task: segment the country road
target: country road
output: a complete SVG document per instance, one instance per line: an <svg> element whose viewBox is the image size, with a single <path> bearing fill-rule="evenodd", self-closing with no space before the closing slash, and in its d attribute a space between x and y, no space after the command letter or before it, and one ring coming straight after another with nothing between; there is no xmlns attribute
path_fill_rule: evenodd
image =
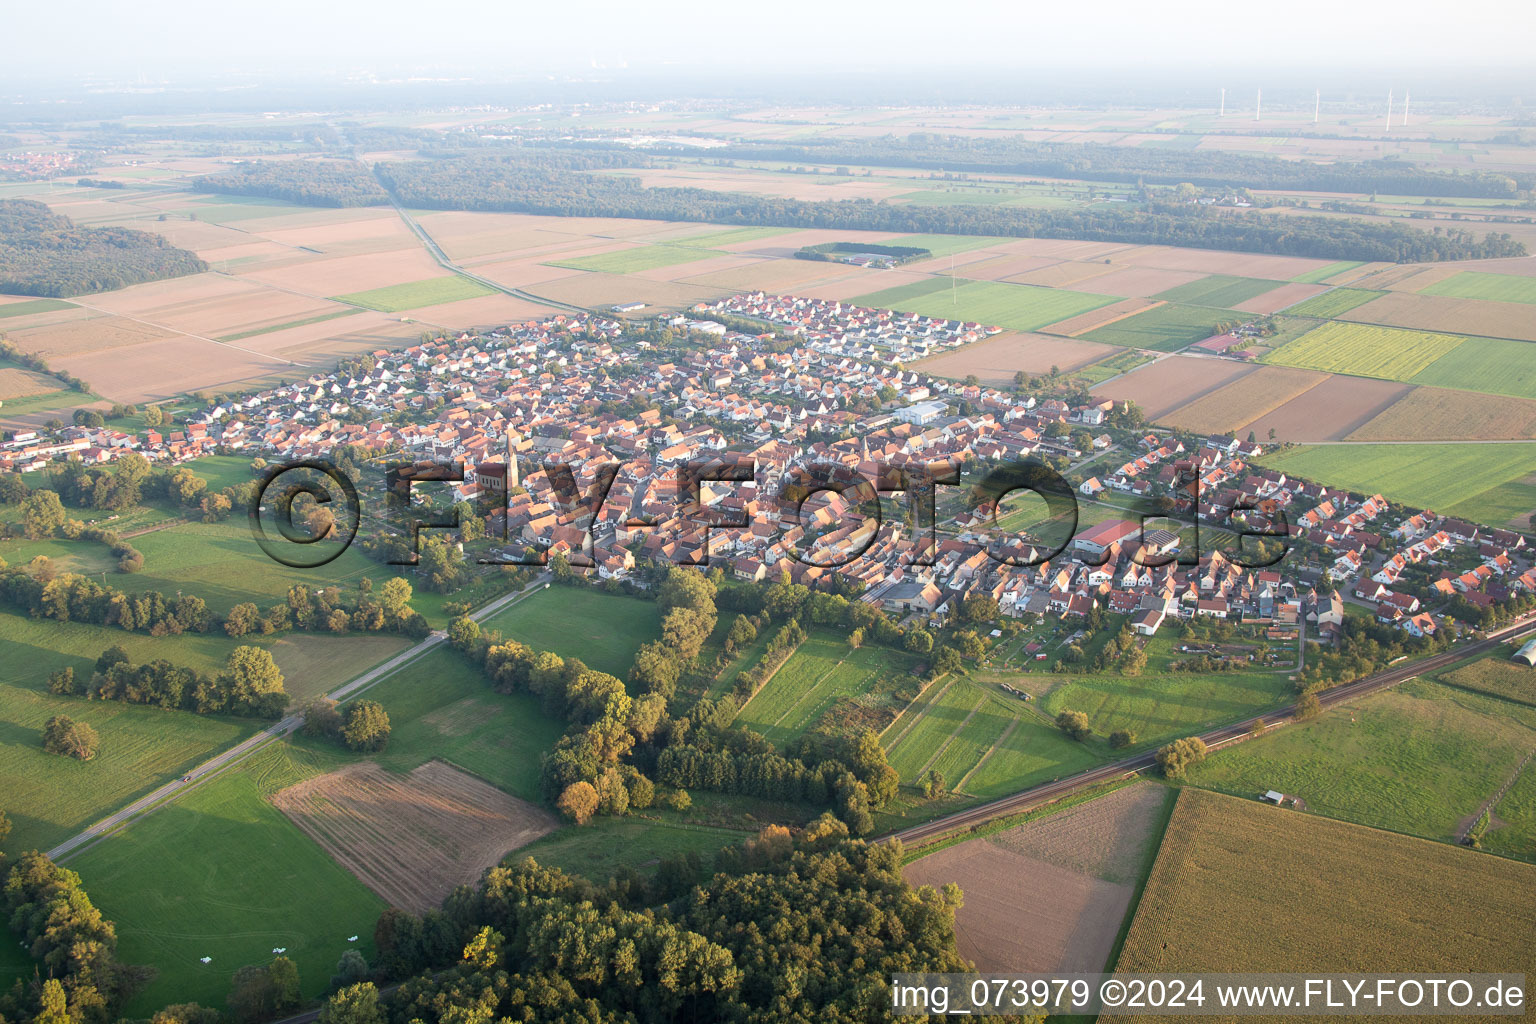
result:
<svg viewBox="0 0 1536 1024"><path fill-rule="evenodd" d="M1077 791L1154 767L1155 751L1149 751L1079 773L881 837L879 843L897 839L906 844L919 844L1051 803ZM1394 668L1318 693L1323 709L1412 679L1425 672L1438 670L1470 656L1490 651L1507 639L1536 629L1536 612L1478 641ZM1245 738L1259 720L1272 727L1294 720L1295 704L1216 729L1199 736L1213 750Z"/></svg>
<svg viewBox="0 0 1536 1024"><path fill-rule="evenodd" d="M55 863L72 856L101 838L167 804L190 789L202 784L268 743L287 735L304 724L301 715L288 716L167 783L49 850L48 855ZM338 702L353 697L448 640L445 632L436 631L400 654L364 672L324 695ZM526 587L493 600L471 614L476 621L482 621L527 596L547 588L549 575L544 573Z"/></svg>
<svg viewBox="0 0 1536 1024"><path fill-rule="evenodd" d="M385 192L394 210L439 265L460 276L494 290L510 296L570 313L585 314L592 311L587 308L544 297L488 279L456 264L423 227L406 210L391 187L378 173L377 168L370 168L378 184Z"/></svg>

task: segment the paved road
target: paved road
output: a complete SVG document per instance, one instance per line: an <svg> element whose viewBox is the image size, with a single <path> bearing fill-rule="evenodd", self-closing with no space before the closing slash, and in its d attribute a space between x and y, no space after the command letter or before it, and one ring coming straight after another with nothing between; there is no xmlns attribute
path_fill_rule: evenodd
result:
<svg viewBox="0 0 1536 1024"><path fill-rule="evenodd" d="M928 842L954 832L969 830L981 824L1049 804L1075 792L1149 769L1155 765L1155 752L1150 751L1095 768L915 826L881 837L880 842L898 839L907 844ZM1468 657L1488 651L1510 638L1536 629L1536 612L1472 644L1458 645L1443 653L1386 670L1318 694L1320 703L1326 708L1445 667ZM1294 720L1295 704L1207 732L1200 737L1212 750L1245 739L1261 719L1270 728Z"/></svg>
<svg viewBox="0 0 1536 1024"><path fill-rule="evenodd" d="M48 851L48 856L56 862L73 855L107 834L157 809L192 788L205 782L266 744L291 733L304 723L301 715L289 715L265 729L199 765L184 775L158 788ZM446 641L446 632L436 631L400 654L364 672L326 694L331 700L342 701L360 693ZM482 621L521 599L548 586L548 573L541 576L522 590L499 597L471 614L472 619Z"/></svg>

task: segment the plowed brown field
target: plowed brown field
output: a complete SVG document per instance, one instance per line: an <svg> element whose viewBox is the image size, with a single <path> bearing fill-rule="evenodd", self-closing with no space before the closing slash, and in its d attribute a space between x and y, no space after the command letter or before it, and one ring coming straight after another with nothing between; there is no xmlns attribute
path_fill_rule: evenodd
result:
<svg viewBox="0 0 1536 1024"><path fill-rule="evenodd" d="M475 777L434 760L405 775L394 775L370 762L354 764L282 790L271 797L274 805L374 892L394 906L417 912L436 908L456 885L473 882L507 853L553 830L559 824L547 811L505 794Z"/></svg>

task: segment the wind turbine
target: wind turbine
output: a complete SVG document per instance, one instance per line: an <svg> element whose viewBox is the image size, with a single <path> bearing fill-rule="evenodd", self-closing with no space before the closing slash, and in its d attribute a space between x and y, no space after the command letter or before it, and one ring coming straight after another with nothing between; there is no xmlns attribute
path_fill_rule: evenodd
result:
<svg viewBox="0 0 1536 1024"><path fill-rule="evenodd" d="M1401 126L1406 127L1408 123L1409 109L1409 105L1411 97L1409 91L1405 89L1405 98Z"/></svg>
<svg viewBox="0 0 1536 1024"><path fill-rule="evenodd" d="M1225 95L1225 89L1224 87L1220 89L1220 103L1218 117L1223 119L1224 115Z"/></svg>
<svg viewBox="0 0 1536 1024"><path fill-rule="evenodd" d="M1388 99L1387 100L1386 129L1389 133L1391 124L1391 116L1393 97L1393 92L1389 89Z"/></svg>
<svg viewBox="0 0 1536 1024"><path fill-rule="evenodd" d="M1256 99L1255 120L1257 123L1260 119L1261 111L1262 89L1258 89L1256 92Z"/></svg>
<svg viewBox="0 0 1536 1024"><path fill-rule="evenodd" d="M1318 123L1320 111L1320 89L1314 91L1315 93L1314 126Z"/></svg>

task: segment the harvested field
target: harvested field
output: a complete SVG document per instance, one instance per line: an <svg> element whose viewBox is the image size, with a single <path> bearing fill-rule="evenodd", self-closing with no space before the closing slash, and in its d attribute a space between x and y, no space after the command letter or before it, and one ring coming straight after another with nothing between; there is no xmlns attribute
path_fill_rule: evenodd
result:
<svg viewBox="0 0 1536 1024"><path fill-rule="evenodd" d="M903 873L913 885L960 884L966 901L955 917L959 951L982 971L1103 971L1156 837L1169 791L1142 782L991 836L969 840L910 863Z"/></svg>
<svg viewBox="0 0 1536 1024"><path fill-rule="evenodd" d="M1324 282L1331 278L1363 266L1362 261L1340 261L1319 267L1293 278L1294 282L1315 284Z"/></svg>
<svg viewBox="0 0 1536 1024"><path fill-rule="evenodd" d="M1353 321L1409 328L1530 341L1536 341L1536 319L1528 304L1517 302L1498 302L1401 292L1391 292L1372 301L1335 315Z"/></svg>
<svg viewBox="0 0 1536 1024"><path fill-rule="evenodd" d="M1149 420L1155 420L1196 399L1254 371L1254 367L1229 360L1204 359L1184 356L1170 356L1093 389L1094 393L1105 398L1136 401Z"/></svg>
<svg viewBox="0 0 1536 1024"><path fill-rule="evenodd" d="M181 336L174 336L148 342L114 353L111 374L103 374L101 353L89 352L50 359L52 368L86 378L97 393L115 401L137 403L168 398L187 391L214 387L295 369L285 361L287 357L266 357L232 346Z"/></svg>
<svg viewBox="0 0 1536 1024"><path fill-rule="evenodd" d="M556 829L558 822L546 811L501 792L490 785L443 762L431 761L400 777L369 762L357 763L279 791L271 801L343 866L391 905L419 913L436 908L455 886L476 881L486 868L496 865L506 853Z"/></svg>
<svg viewBox="0 0 1536 1024"><path fill-rule="evenodd" d="M591 308L629 301L642 301L649 305L675 309L688 307L698 302L721 296L727 290L682 283L652 281L637 277L596 273L581 273L577 276L545 282L528 289L533 294Z"/></svg>
<svg viewBox="0 0 1536 1024"><path fill-rule="evenodd" d="M310 258L282 267L264 267L251 270L242 276L270 285L320 297L378 290L381 286L423 281L430 278L450 276L418 245L413 248L328 258Z"/></svg>
<svg viewBox="0 0 1536 1024"><path fill-rule="evenodd" d="M1008 279L1014 283L1026 284L1048 287L1071 287L1114 272L1116 268L1112 265L1100 263L1074 262L1063 262L1048 267L1015 275Z"/></svg>
<svg viewBox="0 0 1536 1024"><path fill-rule="evenodd" d="M1397 278L1391 286L1392 290L1414 293L1461 273L1453 264L1437 264L1436 265L1416 267L1414 272Z"/></svg>
<svg viewBox="0 0 1536 1024"><path fill-rule="evenodd" d="M1161 417L1161 422L1204 433L1235 434L1257 419L1302 396L1328 379L1330 375L1307 370L1263 366Z"/></svg>
<svg viewBox="0 0 1536 1024"><path fill-rule="evenodd" d="M0 371L0 400L8 400L53 393L63 389L63 385L56 379L28 370L15 367L2 367Z"/></svg>
<svg viewBox="0 0 1536 1024"><path fill-rule="evenodd" d="M1340 375L1333 375L1297 398L1268 412L1247 424L1261 440L1267 438L1269 429L1276 430L1276 439L1282 441L1319 441L1345 438L1411 392L1413 388L1406 384Z"/></svg>
<svg viewBox="0 0 1536 1024"><path fill-rule="evenodd" d="M1536 402L1505 396L1482 396L1470 401L1465 392L1433 387L1417 387L1347 436L1354 441L1413 440L1496 440L1536 438Z"/></svg>
<svg viewBox="0 0 1536 1024"><path fill-rule="evenodd" d="M1042 329L1049 333L1075 337L1135 315L1157 305L1157 301L1143 298L1131 298L1049 325Z"/></svg>
<svg viewBox="0 0 1536 1024"><path fill-rule="evenodd" d="M1376 971L1389 963L1393 972L1536 972L1536 927L1529 909L1536 904L1536 867L1451 846L1186 788L1181 793L1115 970L1122 972L1305 972ZM1105 1014L1100 1021L1132 1020Z"/></svg>
<svg viewBox="0 0 1536 1024"><path fill-rule="evenodd" d="M1273 256L1261 254L1146 246L1132 253L1115 256L1115 262L1208 274L1221 274L1250 278L1264 278L1280 282L1288 281L1326 265L1327 261L1296 257Z"/></svg>
<svg viewBox="0 0 1536 1024"><path fill-rule="evenodd" d="M771 259L736 268L695 273L677 282L708 288L724 289L734 292L761 290L772 293L795 293L806 285L836 281L849 276L849 268L840 264L788 259ZM860 284L867 288L868 279L861 279Z"/></svg>
<svg viewBox="0 0 1536 1024"><path fill-rule="evenodd" d="M941 274L949 273L952 261L956 272L970 279L994 281L1002 280L1015 281L1019 276L1056 265L1059 261L1048 257L1001 254L989 249L961 254L955 257L941 257L907 265L912 269Z"/></svg>
<svg viewBox="0 0 1536 1024"><path fill-rule="evenodd" d="M410 312L413 319L456 330L478 327L493 327L552 315L557 309L505 294L495 293L474 298L462 299L441 304L416 308Z"/></svg>
<svg viewBox="0 0 1536 1024"><path fill-rule="evenodd" d="M1308 299L1326 290L1324 286L1305 283L1285 284L1262 293L1252 298L1234 304L1232 308L1245 312L1260 314L1270 314Z"/></svg>
<svg viewBox="0 0 1536 1024"><path fill-rule="evenodd" d="M1087 285L1091 290L1109 295L1142 298L1202 281L1205 277L1197 273L1146 267L1112 268L1109 273L1093 277ZM1077 283L1067 287L1076 287Z"/></svg>
<svg viewBox="0 0 1536 1024"><path fill-rule="evenodd" d="M599 254L573 257L549 261L554 265L587 271L620 274L632 273L710 259L715 254L710 250L692 246L652 245L639 245Z"/></svg>
<svg viewBox="0 0 1536 1024"><path fill-rule="evenodd" d="M7 336L23 351L40 355L55 369L63 368L60 360L91 355L109 349L116 349L174 337L174 332L146 324L112 316L93 316L72 319L45 326L8 331Z"/></svg>
<svg viewBox="0 0 1536 1024"><path fill-rule="evenodd" d="M1106 357L1118 351L1111 346L1028 333L1007 333L917 362L914 366L929 374L963 380L974 373L984 384L1011 385L1017 371L1035 374L1048 372L1054 366L1064 370L1072 370Z"/></svg>

